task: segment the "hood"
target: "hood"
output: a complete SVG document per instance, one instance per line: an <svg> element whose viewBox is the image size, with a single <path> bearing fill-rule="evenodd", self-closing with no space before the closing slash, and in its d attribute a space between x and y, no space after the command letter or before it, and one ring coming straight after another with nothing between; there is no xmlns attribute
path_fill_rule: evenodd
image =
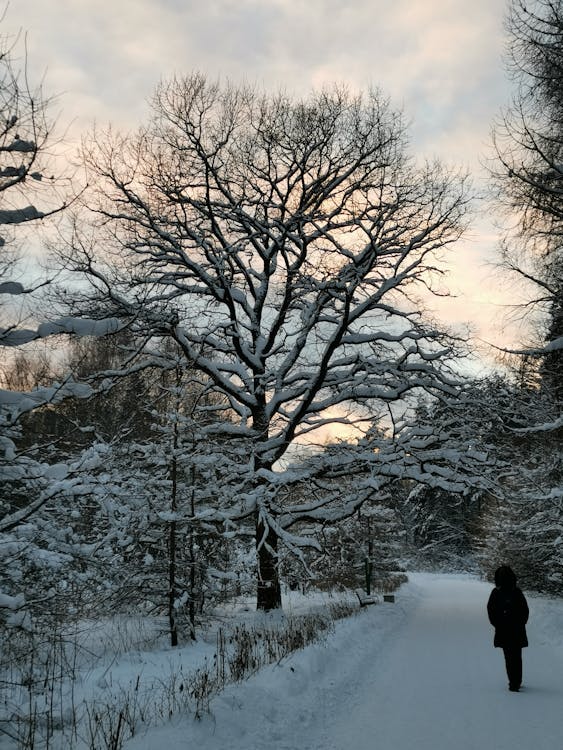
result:
<svg viewBox="0 0 563 750"><path fill-rule="evenodd" d="M500 588L514 588L516 585L517 579L515 574L512 569L508 566L505 565L500 567L496 570L494 578L496 586Z"/></svg>

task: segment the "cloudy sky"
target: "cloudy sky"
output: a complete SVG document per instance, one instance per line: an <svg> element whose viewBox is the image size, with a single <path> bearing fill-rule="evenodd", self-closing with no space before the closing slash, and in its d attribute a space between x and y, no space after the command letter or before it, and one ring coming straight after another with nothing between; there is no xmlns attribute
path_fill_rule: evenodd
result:
<svg viewBox="0 0 563 750"><path fill-rule="evenodd" d="M245 80L270 89L282 87L301 95L327 82L345 82L354 90L379 85L410 121L413 150L421 157L435 157L473 172L477 189L485 188L482 164L490 150L490 130L494 119L510 98L510 85L502 64L505 40L503 26L505 0L10 0L3 24L4 32L26 31L30 73L33 81L44 75L46 92L60 95L57 103L61 124L71 123L68 139L77 138L95 122L128 128L140 123L147 113L147 101L160 77L197 70L236 81ZM501 336L501 312L508 296L483 264L493 258L496 236L488 208L478 204L472 230L454 252L450 287L459 295L455 302L440 305L438 313L451 320L472 322L480 335L490 340Z"/></svg>

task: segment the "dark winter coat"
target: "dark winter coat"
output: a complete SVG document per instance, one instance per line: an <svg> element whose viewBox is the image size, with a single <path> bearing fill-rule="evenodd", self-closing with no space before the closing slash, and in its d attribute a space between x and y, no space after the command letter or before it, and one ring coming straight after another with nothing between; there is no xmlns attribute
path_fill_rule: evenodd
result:
<svg viewBox="0 0 563 750"><path fill-rule="evenodd" d="M489 619L495 629L494 646L504 648L520 648L528 646L528 641L525 626L528 620L529 610L524 594L515 584L511 585L503 581L503 585L494 588L488 600L487 608Z"/></svg>

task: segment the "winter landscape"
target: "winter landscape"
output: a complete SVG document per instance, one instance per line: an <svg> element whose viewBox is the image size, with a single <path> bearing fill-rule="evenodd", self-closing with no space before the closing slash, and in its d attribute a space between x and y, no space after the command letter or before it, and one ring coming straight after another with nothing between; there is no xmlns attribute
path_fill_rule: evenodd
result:
<svg viewBox="0 0 563 750"><path fill-rule="evenodd" d="M557 749L563 730L563 411L563 160L563 1L509 0L496 10L483 0L468 8L459 0L418 3L298 3L215 0L200 9L166 0L82 4L49 13L36 0L23 0L0 20L0 750L151 750L163 747L244 750ZM50 68L78 114L65 123L65 98L52 98ZM99 66L119 51L120 76ZM48 73L35 76L34 51Z"/></svg>

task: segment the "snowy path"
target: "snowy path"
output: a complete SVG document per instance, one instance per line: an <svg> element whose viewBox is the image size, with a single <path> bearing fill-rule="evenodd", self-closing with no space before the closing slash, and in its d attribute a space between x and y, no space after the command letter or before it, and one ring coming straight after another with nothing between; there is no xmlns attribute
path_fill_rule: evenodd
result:
<svg viewBox="0 0 563 750"><path fill-rule="evenodd" d="M555 750L563 746L563 658L548 648L535 645L524 651L524 688L521 694L512 694L507 691L502 652L492 648L492 630L485 618L484 607L490 588L477 581L421 577L414 579L421 595L418 605L408 616L406 627L377 662L364 687L365 700L349 703L349 719L338 720L329 731L331 746L338 750L346 748L346 738L353 730L355 750L379 748L387 750L487 750ZM535 642L533 620L529 627L531 644Z"/></svg>
<svg viewBox="0 0 563 750"><path fill-rule="evenodd" d="M563 653L560 646L550 645L549 630L554 631L553 611L549 623L531 599L530 648L524 651L524 689L519 693L508 693L501 651L492 647L492 634L484 609L491 586L467 577L422 575L413 575L409 584L400 591L396 605L382 605L340 624L326 645L310 647L282 664L262 671L247 683L230 688L212 704L212 716L197 723L184 722L154 731L125 745L134 750L197 748L203 750L394 750L558 750L563 747ZM563 609L555 607L555 616L563 614Z"/></svg>

